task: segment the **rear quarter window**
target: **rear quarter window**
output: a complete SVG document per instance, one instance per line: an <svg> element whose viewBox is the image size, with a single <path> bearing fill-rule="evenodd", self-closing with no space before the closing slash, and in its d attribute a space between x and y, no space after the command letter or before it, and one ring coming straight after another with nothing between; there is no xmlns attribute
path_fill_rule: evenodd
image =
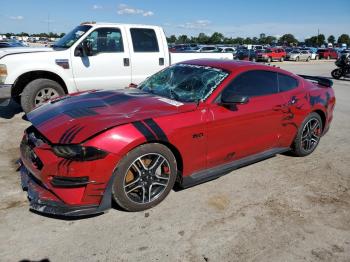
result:
<svg viewBox="0 0 350 262"><path fill-rule="evenodd" d="M159 52L159 48L157 39L155 31L153 29L141 28L132 28L130 30L133 46L134 52Z"/></svg>
<svg viewBox="0 0 350 262"><path fill-rule="evenodd" d="M299 84L297 80L294 78L290 76L288 76L284 74L278 73L278 79L279 91L282 92L288 91L293 89L297 88Z"/></svg>

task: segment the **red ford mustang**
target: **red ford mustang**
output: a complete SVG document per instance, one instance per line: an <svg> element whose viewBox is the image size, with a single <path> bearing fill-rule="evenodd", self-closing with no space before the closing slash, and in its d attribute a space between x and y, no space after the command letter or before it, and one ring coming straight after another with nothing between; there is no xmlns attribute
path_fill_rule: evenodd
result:
<svg viewBox="0 0 350 262"><path fill-rule="evenodd" d="M25 132L21 145L21 174L22 186L28 193L31 209L45 213L73 216L100 213L110 208L113 200L124 209L131 211L145 210L158 204L166 197L176 182L185 187L216 178L234 169L271 157L279 153L290 151L297 156L306 156L314 151L322 137L329 129L335 103L335 99L331 81L323 78L306 76L298 76L278 68L254 63L217 60L195 60L171 66L153 75L135 89L108 91L91 91L61 97L35 109L26 116L32 124Z"/></svg>

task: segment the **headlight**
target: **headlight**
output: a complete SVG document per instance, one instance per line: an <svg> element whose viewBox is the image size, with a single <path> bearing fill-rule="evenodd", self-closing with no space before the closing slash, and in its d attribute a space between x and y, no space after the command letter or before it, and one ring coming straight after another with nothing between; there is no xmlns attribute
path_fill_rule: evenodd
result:
<svg viewBox="0 0 350 262"><path fill-rule="evenodd" d="M79 145L56 145L58 146L53 146L53 152L54 152L56 156L67 159L78 161L90 161L104 158L108 153L100 149L93 147L86 147Z"/></svg>
<svg viewBox="0 0 350 262"><path fill-rule="evenodd" d="M8 75L7 70L7 69L6 65L2 64L0 64L0 84L3 84L4 83L7 76Z"/></svg>

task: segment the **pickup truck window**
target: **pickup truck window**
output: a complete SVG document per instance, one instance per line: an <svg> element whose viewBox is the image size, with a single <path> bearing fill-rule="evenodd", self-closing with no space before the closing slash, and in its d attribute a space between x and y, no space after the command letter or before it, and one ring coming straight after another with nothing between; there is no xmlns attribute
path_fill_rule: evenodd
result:
<svg viewBox="0 0 350 262"><path fill-rule="evenodd" d="M139 85L139 88L144 91L179 101L184 102L194 102L206 99L215 89L228 75L228 73L220 69L195 65L183 64L176 64L165 69L155 74Z"/></svg>
<svg viewBox="0 0 350 262"><path fill-rule="evenodd" d="M123 41L122 37L121 32L119 29L115 28L100 28L95 30L91 33L88 36L84 41L88 41L91 43L92 49L94 55L100 53L122 52L124 52Z"/></svg>
<svg viewBox="0 0 350 262"><path fill-rule="evenodd" d="M52 47L55 48L68 48L70 47L86 33L91 27L92 26L86 25L81 25L83 26L78 26L70 32L57 41Z"/></svg>
<svg viewBox="0 0 350 262"><path fill-rule="evenodd" d="M159 52L159 48L157 38L154 30L152 29L138 28L132 28L130 29L133 46L134 52Z"/></svg>

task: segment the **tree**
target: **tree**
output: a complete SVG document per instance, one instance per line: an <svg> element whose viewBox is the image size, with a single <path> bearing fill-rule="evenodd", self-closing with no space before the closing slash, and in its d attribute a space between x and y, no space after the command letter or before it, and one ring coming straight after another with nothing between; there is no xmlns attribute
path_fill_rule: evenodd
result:
<svg viewBox="0 0 350 262"><path fill-rule="evenodd" d="M61 33L59 37L61 38L65 36L65 33Z"/></svg>
<svg viewBox="0 0 350 262"><path fill-rule="evenodd" d="M275 43L277 40L278 39L274 36L268 36L265 38L265 42L261 44L266 44L270 45Z"/></svg>
<svg viewBox="0 0 350 262"><path fill-rule="evenodd" d="M330 35L327 40L328 40L328 43L330 43L334 44L335 42L335 37L332 35Z"/></svg>
<svg viewBox="0 0 350 262"><path fill-rule="evenodd" d="M189 39L187 35L180 35L178 38L177 43L182 44L188 43L189 41Z"/></svg>
<svg viewBox="0 0 350 262"><path fill-rule="evenodd" d="M197 42L200 44L207 44L209 41L209 36L208 36L204 33L199 33L198 37L197 38Z"/></svg>
<svg viewBox="0 0 350 262"><path fill-rule="evenodd" d="M348 34L343 34L341 35L340 35L337 42L339 43L337 44L345 44L350 45L350 38Z"/></svg>
<svg viewBox="0 0 350 262"><path fill-rule="evenodd" d="M171 36L167 38L168 43L175 43L177 39L175 35L171 35Z"/></svg>
<svg viewBox="0 0 350 262"><path fill-rule="evenodd" d="M320 46L324 44L325 42L325 35L323 34L319 34L317 39L317 43L319 47Z"/></svg>
<svg viewBox="0 0 350 262"><path fill-rule="evenodd" d="M223 34L216 32L215 31L209 39L209 43L212 44L220 44L222 43L224 38Z"/></svg>
<svg viewBox="0 0 350 262"><path fill-rule="evenodd" d="M279 40L280 43L283 44L289 45L293 44L297 44L298 42L298 40L293 36L295 35L288 33L290 34L284 34Z"/></svg>

